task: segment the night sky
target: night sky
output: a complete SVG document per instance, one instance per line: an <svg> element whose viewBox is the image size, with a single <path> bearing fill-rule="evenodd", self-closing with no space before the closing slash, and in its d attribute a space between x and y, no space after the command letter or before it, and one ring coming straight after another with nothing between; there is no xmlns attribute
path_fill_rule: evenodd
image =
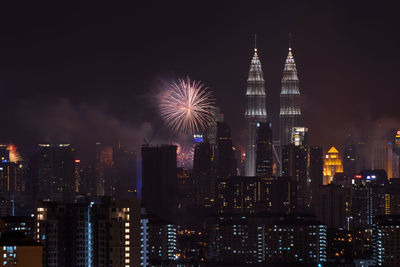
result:
<svg viewBox="0 0 400 267"><path fill-rule="evenodd" d="M187 1L183 3L168 1L143 1L127 6L113 1L103 5L98 3L62 4L58 1L41 4L31 1L11 1L0 5L0 110L2 115L0 142L13 142L23 146L40 142L67 142L82 143L100 140L107 142L119 137L126 146L134 147L141 144L144 136L158 142L169 140L170 135L161 123L153 99L154 92L166 81L188 77L205 82L214 93L218 104L233 132L234 143L244 146L244 119L246 80L254 46L253 34L257 33L257 44L266 82L268 116L276 128L279 105L280 80L288 48L288 34L292 33L292 45L300 80L300 91L303 96L303 114L306 126L310 127L312 144L320 144L326 147L331 144L341 147L346 135L351 132L356 135L372 135L378 125L389 128L399 126L399 60L399 9L393 2L369 1L243 1L239 6L231 1Z"/></svg>

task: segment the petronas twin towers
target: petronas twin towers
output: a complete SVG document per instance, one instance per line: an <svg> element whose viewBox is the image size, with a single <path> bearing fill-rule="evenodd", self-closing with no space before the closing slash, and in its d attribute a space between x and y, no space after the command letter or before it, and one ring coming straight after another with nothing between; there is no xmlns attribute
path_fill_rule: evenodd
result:
<svg viewBox="0 0 400 267"><path fill-rule="evenodd" d="M260 60L257 53L257 48L255 48L253 57L251 62L247 84L246 99L247 97L247 107L245 113L245 117L247 125L246 140L245 175L246 176L256 176L256 146L257 124L267 121L266 101L265 84ZM289 47L289 51L286 60L283 72L281 93L280 94L280 112L279 116L280 126L279 137L280 143L280 147L291 143L291 132L294 127L301 126L301 111L299 103L300 94L299 89L299 81L296 66L292 52L291 47Z"/></svg>

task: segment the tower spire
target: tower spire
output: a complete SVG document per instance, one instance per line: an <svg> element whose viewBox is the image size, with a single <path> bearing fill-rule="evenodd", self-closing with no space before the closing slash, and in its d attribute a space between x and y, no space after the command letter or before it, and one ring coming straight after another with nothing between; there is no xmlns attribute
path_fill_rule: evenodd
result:
<svg viewBox="0 0 400 267"><path fill-rule="evenodd" d="M292 35L293 34L289 33L289 51L291 51L291 47Z"/></svg>
<svg viewBox="0 0 400 267"><path fill-rule="evenodd" d="M255 45L254 51L257 52L257 37L255 33L254 36L254 47Z"/></svg>

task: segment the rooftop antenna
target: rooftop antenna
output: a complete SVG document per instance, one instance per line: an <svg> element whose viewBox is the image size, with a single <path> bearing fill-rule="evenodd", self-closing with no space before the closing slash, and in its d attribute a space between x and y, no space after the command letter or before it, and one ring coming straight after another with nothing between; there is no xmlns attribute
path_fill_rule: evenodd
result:
<svg viewBox="0 0 400 267"><path fill-rule="evenodd" d="M289 33L289 51L291 51L291 47L292 35L293 34Z"/></svg>

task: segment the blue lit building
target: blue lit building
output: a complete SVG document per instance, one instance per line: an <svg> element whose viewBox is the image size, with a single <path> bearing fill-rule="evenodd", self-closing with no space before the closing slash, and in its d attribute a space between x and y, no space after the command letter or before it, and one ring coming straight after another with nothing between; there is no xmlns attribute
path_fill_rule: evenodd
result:
<svg viewBox="0 0 400 267"><path fill-rule="evenodd" d="M373 256L376 266L400 266L400 249L399 251L400 243L400 215L389 215L387 216L377 216L375 219L373 229Z"/></svg>
<svg viewBox="0 0 400 267"><path fill-rule="evenodd" d="M35 225L34 238L43 245L43 266L111 266L140 266L140 214L139 203L137 200L121 201L113 201L109 198L91 199L86 199L78 200L72 204L66 204L42 201L37 203L35 215Z"/></svg>

